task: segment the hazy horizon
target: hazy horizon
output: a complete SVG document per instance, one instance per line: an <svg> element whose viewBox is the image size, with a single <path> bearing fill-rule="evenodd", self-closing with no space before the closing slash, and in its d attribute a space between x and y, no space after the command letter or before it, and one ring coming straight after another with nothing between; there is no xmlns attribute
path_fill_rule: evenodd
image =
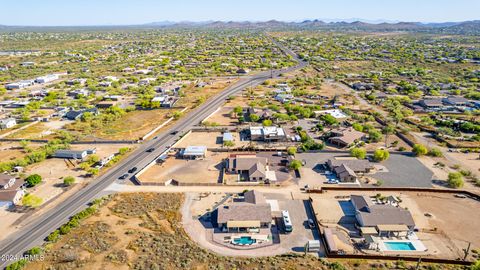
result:
<svg viewBox="0 0 480 270"><path fill-rule="evenodd" d="M0 25L17 26L108 26L137 25L167 21L174 22L239 21L265 21L274 20L290 22L319 19L327 22L336 21L353 21L357 20L371 23L390 22L414 22L431 23L456 22L478 20L477 10L480 10L480 1L460 0L453 1L447 0L392 0L388 1L374 0L354 0L326 1L299 0L295 1L279 0L266 0L262 1L246 0L241 2L212 0L200 1L186 0L164 3L152 0L140 0L136 1L122 0L110 0L96 1L92 0L74 1L46 0L41 1L23 0L2 4L3 15L0 19Z"/></svg>

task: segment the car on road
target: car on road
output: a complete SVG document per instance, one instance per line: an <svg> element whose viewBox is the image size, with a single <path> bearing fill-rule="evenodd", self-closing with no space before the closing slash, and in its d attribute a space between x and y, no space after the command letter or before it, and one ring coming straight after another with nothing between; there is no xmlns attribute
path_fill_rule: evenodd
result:
<svg viewBox="0 0 480 270"><path fill-rule="evenodd" d="M123 180L127 178L129 174L125 173L127 174L123 174L123 175L118 178L122 180Z"/></svg>
<svg viewBox="0 0 480 270"><path fill-rule="evenodd" d="M152 148L147 149L146 152L152 152L156 149L152 147Z"/></svg>
<svg viewBox="0 0 480 270"><path fill-rule="evenodd" d="M310 229L314 229L315 228L315 224L313 220L312 219L308 219L308 225Z"/></svg>
<svg viewBox="0 0 480 270"><path fill-rule="evenodd" d="M174 135L178 134L179 131L173 131L169 134Z"/></svg>
<svg viewBox="0 0 480 270"><path fill-rule="evenodd" d="M135 167L131 168L128 172L129 173L133 173L137 171L137 167Z"/></svg>

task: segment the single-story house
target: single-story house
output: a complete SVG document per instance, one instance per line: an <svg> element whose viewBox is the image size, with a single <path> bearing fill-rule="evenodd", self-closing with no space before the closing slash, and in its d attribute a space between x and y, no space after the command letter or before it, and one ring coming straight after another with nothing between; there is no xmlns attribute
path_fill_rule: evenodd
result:
<svg viewBox="0 0 480 270"><path fill-rule="evenodd" d="M59 75L57 74L49 74L44 76L38 77L35 80L36 83L42 84L46 83L59 79Z"/></svg>
<svg viewBox="0 0 480 270"><path fill-rule="evenodd" d="M444 104L454 106L466 106L471 103L470 102L469 100L463 97L459 96L448 96L442 100Z"/></svg>
<svg viewBox="0 0 480 270"><path fill-rule="evenodd" d="M22 80L22 81L6 84L5 87L8 90L20 89L25 88L34 84L34 80Z"/></svg>
<svg viewBox="0 0 480 270"><path fill-rule="evenodd" d="M226 232L243 232L256 233L260 231L260 229L269 229L271 225L272 219L271 207L261 192L253 190L251 191L245 192L243 202L232 202L231 204L220 206L217 210L217 227Z"/></svg>
<svg viewBox="0 0 480 270"><path fill-rule="evenodd" d="M327 166L336 174L340 182L356 182L357 178L358 178L358 174L363 174L371 172L375 168L368 160L356 159L329 159L327 162Z"/></svg>
<svg viewBox="0 0 480 270"><path fill-rule="evenodd" d="M5 119L0 119L0 129L6 129L14 127L17 123L15 118L7 118Z"/></svg>
<svg viewBox="0 0 480 270"><path fill-rule="evenodd" d="M206 157L207 147L205 146L187 146L181 153L182 157L188 159L195 159L204 158Z"/></svg>
<svg viewBox="0 0 480 270"><path fill-rule="evenodd" d="M24 185L24 180L18 180L7 175L2 174L0 177L5 180L4 183L8 181L9 182L5 184L9 186L5 188L0 188L0 209L7 209L19 203L25 194Z"/></svg>
<svg viewBox="0 0 480 270"><path fill-rule="evenodd" d="M356 142L363 140L365 138L365 134L356 130L351 127L347 128L343 128L330 131L332 136L327 140L331 143L340 147L347 147L351 145Z"/></svg>
<svg viewBox="0 0 480 270"><path fill-rule="evenodd" d="M17 179L13 176L5 174L1 173L3 174L0 174L0 190L4 190L8 189L14 185L16 180Z"/></svg>
<svg viewBox="0 0 480 270"><path fill-rule="evenodd" d="M438 109L442 107L443 106L443 102L441 98L434 98L430 99L424 99L420 100L418 104L425 109Z"/></svg>
<svg viewBox="0 0 480 270"><path fill-rule="evenodd" d="M360 227L373 227L377 230L379 235L388 237L392 235L399 236L408 234L408 232L413 231L415 227L415 223L411 214L408 210L400 207L396 207L389 204L379 204L374 202L370 197L362 195L351 195L350 200L355 210L355 215L357 222Z"/></svg>
<svg viewBox="0 0 480 270"><path fill-rule="evenodd" d="M326 115L327 114L332 116L337 119L344 119L348 117L349 116L342 111L343 110L337 109L331 109L333 110L328 110L314 111L315 117L318 117L322 115Z"/></svg>
<svg viewBox="0 0 480 270"><path fill-rule="evenodd" d="M251 140L270 141L281 141L286 139L286 135L283 129L283 128L278 127L271 126L267 127L250 127L250 130Z"/></svg>
<svg viewBox="0 0 480 270"><path fill-rule="evenodd" d="M270 171L268 165L268 159L264 157L257 157L256 154L232 154L227 158L226 163L227 173L233 173L238 174L246 176L245 180L250 181L276 181L275 171Z"/></svg>
<svg viewBox="0 0 480 270"><path fill-rule="evenodd" d="M71 159L78 159L82 160L88 155L88 151L86 150L57 150L54 155L54 157L58 158Z"/></svg>

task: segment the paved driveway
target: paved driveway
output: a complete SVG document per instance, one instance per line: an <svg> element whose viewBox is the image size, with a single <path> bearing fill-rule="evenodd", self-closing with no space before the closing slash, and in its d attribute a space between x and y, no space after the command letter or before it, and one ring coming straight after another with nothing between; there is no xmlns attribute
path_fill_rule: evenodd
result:
<svg viewBox="0 0 480 270"><path fill-rule="evenodd" d="M389 160L381 163L381 165L386 167L387 171L385 172L378 172L369 176L383 181L383 187L431 187L433 174L430 170L414 157L406 154L391 154ZM296 155L296 159L303 160L307 163L303 169L303 170L313 172L304 175L311 176L320 175L320 164L324 163L329 159L333 158L336 156L349 156L349 153L338 153L320 152L318 153L300 153ZM322 184L319 180L316 185ZM319 177L318 179L324 179ZM369 185L361 184L365 186Z"/></svg>

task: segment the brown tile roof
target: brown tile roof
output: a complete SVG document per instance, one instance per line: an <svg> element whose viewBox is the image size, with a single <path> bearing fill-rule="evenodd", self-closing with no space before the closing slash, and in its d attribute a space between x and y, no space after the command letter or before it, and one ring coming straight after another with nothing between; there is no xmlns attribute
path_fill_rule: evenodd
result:
<svg viewBox="0 0 480 270"><path fill-rule="evenodd" d="M365 134L356 130L352 128L344 128L346 129L341 129L333 130L332 133L336 135L335 136L328 139L331 141L335 141L343 143L347 145L349 145L353 143L357 140L359 140L365 136Z"/></svg>
<svg viewBox="0 0 480 270"><path fill-rule="evenodd" d="M265 198L262 193L254 190L244 193L245 202L235 202L229 205L218 208L217 217L217 223L225 223L228 221L248 221L257 220L261 222L266 223L271 222L272 217L271 212L271 206L266 202Z"/></svg>
<svg viewBox="0 0 480 270"><path fill-rule="evenodd" d="M229 160L228 165L230 170L233 169L242 171L249 170L257 163L259 162L265 166L266 164L267 166L267 158L263 157L257 157L254 155L238 155L234 157L229 157Z"/></svg>
<svg viewBox="0 0 480 270"><path fill-rule="evenodd" d="M364 172L368 169L374 168L373 167L373 165L368 160L360 159L329 159L327 162L331 169L335 170L335 168L345 165L346 166L355 172Z"/></svg>

